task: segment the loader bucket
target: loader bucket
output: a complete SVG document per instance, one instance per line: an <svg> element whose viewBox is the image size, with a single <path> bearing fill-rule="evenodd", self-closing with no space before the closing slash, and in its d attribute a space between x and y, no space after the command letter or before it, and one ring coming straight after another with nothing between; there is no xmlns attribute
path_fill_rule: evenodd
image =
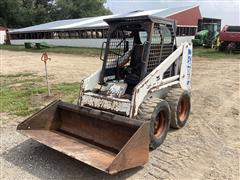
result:
<svg viewBox="0 0 240 180"><path fill-rule="evenodd" d="M87 107L81 107L60 101L55 101L50 104L35 114L18 125L17 131L35 140L52 148L76 159L96 168L111 174L127 169L143 165L148 161L149 148L148 123L139 121L133 119L118 115Z"/></svg>

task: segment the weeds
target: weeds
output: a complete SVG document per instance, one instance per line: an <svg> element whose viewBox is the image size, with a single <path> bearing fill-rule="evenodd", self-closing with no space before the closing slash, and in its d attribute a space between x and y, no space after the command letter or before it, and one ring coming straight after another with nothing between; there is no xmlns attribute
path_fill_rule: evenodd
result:
<svg viewBox="0 0 240 180"><path fill-rule="evenodd" d="M59 98L71 103L77 99L79 91L79 83L68 83L54 84L51 86L52 96L50 97L47 96L47 89L45 86L44 78L39 77L31 73L20 73L22 74L8 75L5 76L3 75L0 76L1 83L0 96L0 112L6 112L20 116L26 116L31 114L39 110L43 106L52 101Z"/></svg>

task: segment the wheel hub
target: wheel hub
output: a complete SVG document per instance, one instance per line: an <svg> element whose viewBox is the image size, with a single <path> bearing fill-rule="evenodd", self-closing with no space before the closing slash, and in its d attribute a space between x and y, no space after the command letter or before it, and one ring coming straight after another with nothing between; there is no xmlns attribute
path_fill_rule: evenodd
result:
<svg viewBox="0 0 240 180"><path fill-rule="evenodd" d="M178 112L178 116L180 121L185 121L187 117L190 110L190 103L188 98L186 97L184 97L180 100L179 105Z"/></svg>
<svg viewBox="0 0 240 180"><path fill-rule="evenodd" d="M155 120L154 127L154 135L156 138L160 138L164 130L166 119L164 118L166 118L163 111L161 111L158 115L157 119Z"/></svg>

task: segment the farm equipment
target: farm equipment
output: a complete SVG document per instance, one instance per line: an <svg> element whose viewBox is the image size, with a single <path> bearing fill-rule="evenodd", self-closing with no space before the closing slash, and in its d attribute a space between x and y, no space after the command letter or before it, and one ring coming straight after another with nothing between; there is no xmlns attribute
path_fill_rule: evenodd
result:
<svg viewBox="0 0 240 180"><path fill-rule="evenodd" d="M25 42L24 44L26 49L36 48L37 49L43 49L53 47L48 44L49 43L43 42L35 43L29 42Z"/></svg>
<svg viewBox="0 0 240 180"><path fill-rule="evenodd" d="M67 103L60 101L55 101L18 125L17 130L21 133L42 143L89 165L111 174L127 169L143 165L148 161L149 149L154 149L161 145L166 137L170 126L174 128L182 128L185 124L189 116L191 103L190 99L192 60L192 45L188 43L183 43L177 48L175 34L176 26L174 21L166 19L150 16L139 16L137 17L117 17L105 20L109 25L109 29L107 41L103 43L101 55L102 67L81 82L79 99L77 105Z"/></svg>
<svg viewBox="0 0 240 180"><path fill-rule="evenodd" d="M233 51L240 50L240 26L230 26L226 25L220 33L220 43L219 50L222 51L226 51L231 52Z"/></svg>
<svg viewBox="0 0 240 180"><path fill-rule="evenodd" d="M213 48L214 45L218 38L219 34L217 30L217 24L215 23L207 23L203 24L203 30L200 31L196 33L195 38L192 40L193 46L201 46Z"/></svg>

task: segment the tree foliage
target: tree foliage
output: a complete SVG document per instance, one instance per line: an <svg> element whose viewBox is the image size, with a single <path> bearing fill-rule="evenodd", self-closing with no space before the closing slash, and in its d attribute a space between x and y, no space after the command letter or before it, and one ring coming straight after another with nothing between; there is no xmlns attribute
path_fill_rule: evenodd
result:
<svg viewBox="0 0 240 180"><path fill-rule="evenodd" d="M62 19L67 18L67 19L71 18L78 18L103 15L111 14L111 11L105 8L103 5L105 2L105 0L58 0L56 5L57 5L60 17L58 18Z"/></svg>
<svg viewBox="0 0 240 180"><path fill-rule="evenodd" d="M105 0L0 0L0 25L5 26L11 28L16 28L25 27L57 20L64 19L69 19L86 17L104 15L111 14L110 10L104 7Z"/></svg>

